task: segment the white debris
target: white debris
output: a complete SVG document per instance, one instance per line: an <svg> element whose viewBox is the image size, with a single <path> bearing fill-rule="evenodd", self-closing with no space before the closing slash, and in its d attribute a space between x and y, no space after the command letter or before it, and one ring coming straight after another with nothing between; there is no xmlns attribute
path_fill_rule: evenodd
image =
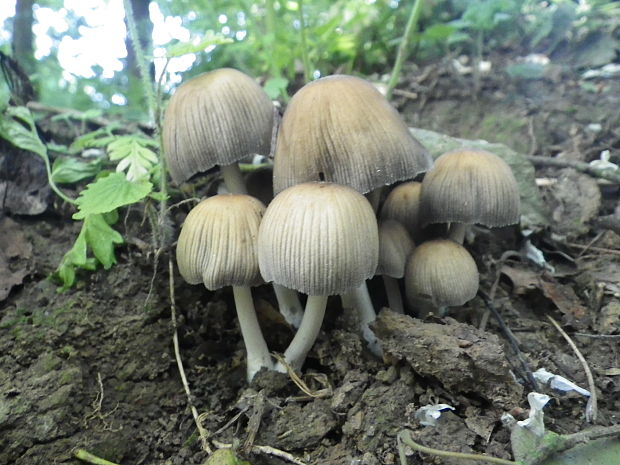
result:
<svg viewBox="0 0 620 465"><path fill-rule="evenodd" d="M539 382L556 391L564 392L564 393L572 391L576 392L586 397L590 397L591 393L587 390L580 387L564 377L549 372L544 368L542 368L533 373L534 378Z"/></svg>
<svg viewBox="0 0 620 465"><path fill-rule="evenodd" d="M614 163L609 161L610 159L610 152L611 151L607 150L602 151L598 160L594 160L589 163L592 167L603 170L612 170L614 171L619 169L618 165Z"/></svg>
<svg viewBox="0 0 620 465"><path fill-rule="evenodd" d="M530 410L528 419L517 422L517 426L525 428L532 432L535 436L542 437L545 433L543 409L550 399L548 395L532 392L528 394L528 402L530 406Z"/></svg>
<svg viewBox="0 0 620 465"><path fill-rule="evenodd" d="M610 63L605 65L599 69L590 69L583 73L582 77L583 79L602 78L611 78L620 75L620 64L614 63Z"/></svg>
<svg viewBox="0 0 620 465"><path fill-rule="evenodd" d="M553 266L548 263L545 258L542 251L532 244L530 240L526 240L522 248L522 252L526 258L542 268L546 269L552 273L555 271Z"/></svg>
<svg viewBox="0 0 620 465"><path fill-rule="evenodd" d="M421 425L428 426L435 426L437 422L441 415L441 411L451 410L455 410L454 407L447 404L430 404L421 407L417 409L414 415Z"/></svg>

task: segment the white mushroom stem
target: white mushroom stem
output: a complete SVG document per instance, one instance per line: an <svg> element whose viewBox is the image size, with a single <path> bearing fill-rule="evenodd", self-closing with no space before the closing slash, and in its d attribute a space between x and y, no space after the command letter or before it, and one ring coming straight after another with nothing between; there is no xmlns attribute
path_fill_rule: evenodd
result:
<svg viewBox="0 0 620 465"><path fill-rule="evenodd" d="M286 321L295 328L299 328L304 314L297 292L280 285L274 283L273 287L278 303L280 312Z"/></svg>
<svg viewBox="0 0 620 465"><path fill-rule="evenodd" d="M469 224L463 223L451 223L449 227L448 235L450 239L462 245L464 243L464 239L468 229Z"/></svg>
<svg viewBox="0 0 620 465"><path fill-rule="evenodd" d="M386 291L389 306L392 311L402 314L404 314L404 309L402 297L397 279L387 275L383 275L384 286Z"/></svg>
<svg viewBox="0 0 620 465"><path fill-rule="evenodd" d="M378 356L382 355L380 344L377 338L368 325L376 319L376 313L371 300L366 283L365 281L362 285L349 291L345 300L349 299L353 306L357 311L360 324L360 328L362 335L367 342L369 350L374 354Z"/></svg>
<svg viewBox="0 0 620 465"><path fill-rule="evenodd" d="M249 382L253 379L254 375L263 368L273 369L274 367L270 354L259 325L254 305L250 288L243 286L233 286L233 293L239 322L247 353L247 377Z"/></svg>
<svg viewBox="0 0 620 465"><path fill-rule="evenodd" d="M229 165L221 165L220 167L226 187L230 193L235 194L247 194L247 189L240 169L238 163L234 163Z"/></svg>
<svg viewBox="0 0 620 465"><path fill-rule="evenodd" d="M303 318L301 324L289 346L284 353L284 358L287 364L294 370L299 370L303 364L308 353L318 336L324 317L327 301L327 296L308 296ZM279 362L276 366L276 370L281 372L286 373L286 367Z"/></svg>

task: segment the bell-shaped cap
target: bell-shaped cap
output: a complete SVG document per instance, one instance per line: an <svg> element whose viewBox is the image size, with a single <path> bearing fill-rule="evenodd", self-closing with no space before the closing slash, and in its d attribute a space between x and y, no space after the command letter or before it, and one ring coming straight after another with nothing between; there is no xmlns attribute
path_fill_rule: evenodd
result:
<svg viewBox="0 0 620 465"><path fill-rule="evenodd" d="M426 174L422 184L420 203L420 214L424 225L432 223L451 223L480 224L490 227L498 227L518 223L520 214L520 202L518 185L510 167L499 157L489 152L475 149L461 149L448 152L438 157L432 169Z"/></svg>
<svg viewBox="0 0 620 465"><path fill-rule="evenodd" d="M265 280L312 295L319 296L341 294L360 285L375 274L378 257L378 226L373 210L366 198L351 188L331 183L304 183L284 190L274 198L267 209L259 230L258 251L260 270Z"/></svg>
<svg viewBox="0 0 620 465"><path fill-rule="evenodd" d="M405 227L398 221L389 219L381 222L379 226L379 261L376 273L378 275L385 275L394 278L401 278L404 276L407 259L414 248L414 243Z"/></svg>
<svg viewBox="0 0 620 465"><path fill-rule="evenodd" d="M163 127L163 144L169 170L173 180L177 183L183 182L199 172L203 172L217 165L229 165L255 153L268 155L270 151L274 116L274 110L270 99L259 85L247 75L235 69L223 68L200 75L189 80L180 86L171 98L166 111Z"/></svg>
<svg viewBox="0 0 620 465"><path fill-rule="evenodd" d="M448 239L437 239L420 244L415 248L408 261L406 268L405 283L406 295L413 307L417 299L431 301L436 307L453 306L460 306L475 297L479 286L479 274L474 260L466 249L458 243Z"/></svg>
<svg viewBox="0 0 620 465"><path fill-rule="evenodd" d="M203 283L207 289L214 290L228 285L241 286L254 286L263 283L258 266L257 249L258 228L265 210L264 206L259 200L247 195L224 194L211 197L202 201L190 211L184 223L179 236L176 251L178 268L183 278L190 284Z"/></svg>
<svg viewBox="0 0 620 465"><path fill-rule="evenodd" d="M419 207L420 201L421 183L417 182L405 182L392 189L386 198L382 206L380 214L381 220L393 219L401 223L413 238L418 234L420 228Z"/></svg>
<svg viewBox="0 0 620 465"><path fill-rule="evenodd" d="M362 194L403 179L412 179L419 173L428 170L432 163L429 153L410 133L405 123L397 112L373 85L359 78L342 75L334 75L309 83L293 96L283 117L278 134L274 163L274 191L277 193L293 185L309 181L328 181L350 186Z"/></svg>

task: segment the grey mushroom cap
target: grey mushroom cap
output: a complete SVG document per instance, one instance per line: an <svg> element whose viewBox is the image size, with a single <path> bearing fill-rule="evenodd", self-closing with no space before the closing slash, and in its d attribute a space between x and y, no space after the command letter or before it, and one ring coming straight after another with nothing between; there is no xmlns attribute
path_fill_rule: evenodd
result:
<svg viewBox="0 0 620 465"><path fill-rule="evenodd" d="M400 184L391 190L383 203L380 214L381 220L393 219L401 223L413 237L419 232L420 226L419 209L421 188L422 184L418 182L411 181Z"/></svg>
<svg viewBox="0 0 620 465"><path fill-rule="evenodd" d="M282 119L277 139L274 163L274 191L278 193L295 184L311 181L328 181L350 186L362 194L405 179L410 179L430 168L432 161L428 151L411 135L406 124L398 113L371 83L352 76L336 75L323 78L306 85L293 96Z"/></svg>
<svg viewBox="0 0 620 465"><path fill-rule="evenodd" d="M230 165L252 154L268 155L270 151L274 119L274 109L271 101L264 91L252 78L237 70L229 68L223 68L200 75L189 80L180 86L171 98L166 111L163 127L163 141L165 155L172 178L176 183L183 182L198 173L203 172L217 165Z"/></svg>
<svg viewBox="0 0 620 465"><path fill-rule="evenodd" d="M422 183L420 202L420 216L424 225L432 223L455 223L480 224L490 227L498 227L518 223L520 214L520 201L518 184L509 166L499 157L489 152L475 149L460 149L445 153L436 159L434 166L426 175Z"/></svg>
<svg viewBox="0 0 620 465"><path fill-rule="evenodd" d="M351 188L331 183L304 183L284 190L274 198L267 209L259 230L258 247L259 266L264 279L314 296L337 295L359 286L375 274L378 257L378 228L373 209L365 197Z"/></svg>
<svg viewBox="0 0 620 465"><path fill-rule="evenodd" d="M203 283L207 289L214 290L228 285L239 286L254 286L263 283L258 266L257 247L258 228L266 208L259 200L247 195L224 194L208 198L202 201L190 211L183 225L178 239L176 252L178 268L183 278L190 284Z"/></svg>
<svg viewBox="0 0 620 465"><path fill-rule="evenodd" d="M406 228L399 222L395 220L387 220L381 222L379 226L379 261L376 274L389 276L393 278L401 278L404 276L407 259L415 246Z"/></svg>
<svg viewBox="0 0 620 465"><path fill-rule="evenodd" d="M437 239L419 244L409 258L406 269L405 281L406 295L411 304L415 306L416 299L429 300L437 307L452 306L459 306L474 298L478 290L479 284L479 274L474 260L466 249L458 243L448 239Z"/></svg>

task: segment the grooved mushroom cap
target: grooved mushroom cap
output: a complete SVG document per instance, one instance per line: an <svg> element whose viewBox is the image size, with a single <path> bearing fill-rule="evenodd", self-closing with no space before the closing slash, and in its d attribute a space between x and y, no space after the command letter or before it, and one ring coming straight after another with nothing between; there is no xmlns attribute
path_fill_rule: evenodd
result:
<svg viewBox="0 0 620 465"><path fill-rule="evenodd" d="M413 178L419 173L428 170L432 163L429 153L411 134L399 114L371 84L359 78L341 75L322 78L306 85L293 96L283 117L278 135L274 163L274 191L277 193L293 185L309 181L328 181L350 186L361 193L365 193L400 180Z"/></svg>
<svg viewBox="0 0 620 465"><path fill-rule="evenodd" d="M515 178L510 168L501 158L487 151L472 149L462 149L448 152L437 158L433 167L425 176L422 185L420 201L420 214L423 224L453 222L471 224L480 224L490 227L505 226L519 222L520 206L519 189Z"/></svg>
<svg viewBox="0 0 620 465"><path fill-rule="evenodd" d="M404 275L406 262L415 245L406 229L402 224L395 220L390 219L380 223L379 228L379 263L376 272L377 275L386 275L395 278L402 278Z"/></svg>
<svg viewBox="0 0 620 465"><path fill-rule="evenodd" d="M217 165L228 165L234 163L251 154L269 154L270 150L274 115L273 105L263 89L247 75L234 69L225 68L202 74L189 80L180 86L170 100L166 112L163 128L163 142L169 170L173 179L177 183L183 182L199 172L203 172Z"/></svg>
<svg viewBox="0 0 620 465"><path fill-rule="evenodd" d="M421 188L422 184L418 182L406 182L397 186L391 190L384 202L380 214L381 220L393 219L401 223L413 237L420 230L419 218L419 209Z"/></svg>
<svg viewBox="0 0 620 465"><path fill-rule="evenodd" d="M411 304L415 305L415 299L430 300L436 307L451 306L460 306L475 297L479 284L479 275L475 262L467 250L459 244L451 240L445 239L438 239L423 243L414 250L407 263L405 279L405 285L407 297Z"/></svg>
<svg viewBox="0 0 620 465"><path fill-rule="evenodd" d="M367 279L373 276L377 266L378 254L378 227L372 207L364 196L348 187L330 183L305 183L288 188L274 198L267 209L259 230L258 251L260 269L264 279L311 295L336 295L359 286Z"/></svg>
<svg viewBox="0 0 620 465"><path fill-rule="evenodd" d="M247 195L224 194L211 197L204 200L191 210L186 219L179 235L176 252L179 271L183 278L190 284L203 283L207 289L214 290L228 285L243 286L254 286L262 283L258 265L257 252L257 237L260 222L265 210L264 205L256 199Z"/></svg>

